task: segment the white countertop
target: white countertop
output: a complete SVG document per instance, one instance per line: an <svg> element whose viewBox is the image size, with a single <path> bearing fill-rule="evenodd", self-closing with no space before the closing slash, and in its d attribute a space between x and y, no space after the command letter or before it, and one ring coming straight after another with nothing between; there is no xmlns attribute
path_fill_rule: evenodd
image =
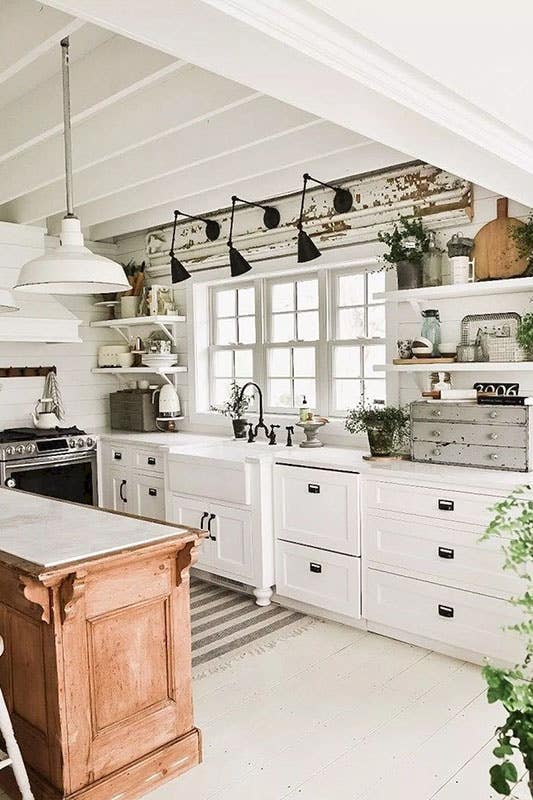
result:
<svg viewBox="0 0 533 800"><path fill-rule="evenodd" d="M278 463L304 465L312 467L338 469L356 472L368 477L382 477L387 479L435 483L459 489L463 486L474 487L492 493L507 493L517 486L533 482L533 475L529 473L427 464L405 460L382 462L368 462L362 458L368 451L354 447L326 445L322 448L302 448L296 445L289 449L282 443L272 446L262 441L249 444L246 440L236 441L230 437L194 434L183 432L170 434L153 433L107 432L100 437L108 440L134 444L156 444L166 448L170 454L189 456L195 459L204 458L213 461L244 462L248 461L267 460Z"/></svg>
<svg viewBox="0 0 533 800"><path fill-rule="evenodd" d="M2 516L0 531L0 551L23 559L43 568L49 568L76 561L83 560L187 533L186 529L113 514L99 509L59 501L32 494L0 489L0 505Z"/></svg>

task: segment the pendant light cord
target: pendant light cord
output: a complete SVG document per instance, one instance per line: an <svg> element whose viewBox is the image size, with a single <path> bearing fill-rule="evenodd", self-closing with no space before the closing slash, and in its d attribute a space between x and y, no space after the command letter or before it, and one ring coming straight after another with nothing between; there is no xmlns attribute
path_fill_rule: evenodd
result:
<svg viewBox="0 0 533 800"><path fill-rule="evenodd" d="M64 144L65 166L66 198L67 217L74 217L73 179L72 174L72 152L71 119L70 84L69 65L70 67L69 54L69 36L61 40L62 56L63 107L64 127Z"/></svg>

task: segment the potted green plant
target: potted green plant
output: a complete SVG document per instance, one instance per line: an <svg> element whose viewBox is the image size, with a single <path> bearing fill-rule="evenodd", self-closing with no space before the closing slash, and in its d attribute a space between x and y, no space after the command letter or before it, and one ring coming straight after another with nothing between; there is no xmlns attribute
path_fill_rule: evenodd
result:
<svg viewBox="0 0 533 800"><path fill-rule="evenodd" d="M527 259L527 269L525 275L533 275L533 211L524 224L520 225L515 224L509 226L510 235L516 246L518 258L523 258Z"/></svg>
<svg viewBox="0 0 533 800"><path fill-rule="evenodd" d="M489 665L484 668L483 674L488 686L487 697L489 703L501 702L507 715L503 723L496 730L497 743L493 753L497 761L490 769L490 784L499 795L509 796L519 776L516 764L510 758L520 754L526 770L529 791L533 799L533 577L531 567L533 563L533 495L531 486L525 486L516 490L506 499L495 506L496 515L489 525L483 539L496 536L501 539L505 558L504 569L513 571L524 580L524 594L510 601L524 612L524 620L511 627L524 639L524 656L521 663L510 669L502 669Z"/></svg>
<svg viewBox="0 0 533 800"><path fill-rule="evenodd" d="M234 380L231 385L229 398L223 405L219 406L212 405L210 409L231 419L235 438L242 439L246 437L246 430L247 422L245 415L249 407L251 401L250 397L245 395L241 397L241 388Z"/></svg>
<svg viewBox="0 0 533 800"><path fill-rule="evenodd" d="M516 336L518 342L525 351L529 360L533 360L533 313L529 312L523 316L518 326Z"/></svg>
<svg viewBox="0 0 533 800"><path fill-rule="evenodd" d="M405 409L392 406L367 406L362 402L356 407L349 410L345 422L345 427L351 434L366 432L368 437L370 452L373 457L389 457L398 453L404 443L408 432L409 416Z"/></svg>
<svg viewBox="0 0 533 800"><path fill-rule="evenodd" d="M388 251L384 253L382 257L385 262L396 267L398 282L398 289L408 289L419 288L422 284L423 262L430 249L431 236L434 232L426 229L420 218L410 218L401 216L398 224L394 224L392 232L387 231L378 233L378 240L388 247Z"/></svg>

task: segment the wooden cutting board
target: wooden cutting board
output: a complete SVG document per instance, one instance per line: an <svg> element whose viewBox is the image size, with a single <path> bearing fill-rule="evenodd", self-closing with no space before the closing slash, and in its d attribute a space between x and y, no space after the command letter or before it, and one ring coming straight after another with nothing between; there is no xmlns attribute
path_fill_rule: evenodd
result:
<svg viewBox="0 0 533 800"><path fill-rule="evenodd" d="M522 226L524 223L517 219L508 217L508 198L497 198L497 218L483 226L474 238L475 280L502 279L516 277L524 274L527 269L527 258L519 258L516 246L511 236L511 232L513 228Z"/></svg>

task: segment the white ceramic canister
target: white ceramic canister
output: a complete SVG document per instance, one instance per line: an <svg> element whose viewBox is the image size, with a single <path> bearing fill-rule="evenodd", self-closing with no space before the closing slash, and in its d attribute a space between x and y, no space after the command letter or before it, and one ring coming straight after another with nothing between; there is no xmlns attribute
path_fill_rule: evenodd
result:
<svg viewBox="0 0 533 800"><path fill-rule="evenodd" d="M473 261L470 260L469 256L454 256L449 259L450 263L451 281L452 284L458 284L471 282L473 279Z"/></svg>

